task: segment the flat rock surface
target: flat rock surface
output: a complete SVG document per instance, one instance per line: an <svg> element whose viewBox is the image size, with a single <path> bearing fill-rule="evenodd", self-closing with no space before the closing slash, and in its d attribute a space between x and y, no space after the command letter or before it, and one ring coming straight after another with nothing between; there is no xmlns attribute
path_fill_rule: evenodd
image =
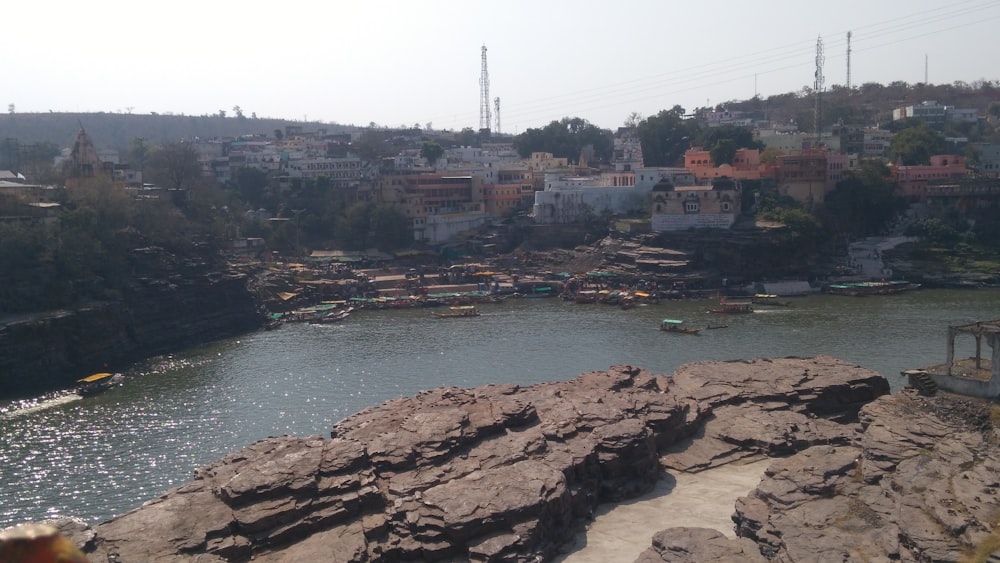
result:
<svg viewBox="0 0 1000 563"><path fill-rule="evenodd" d="M695 470L722 465L745 457L787 455L813 447L847 447L856 434L858 409L889 390L880 374L832 358L822 357L703 363L684 365L672 378L625 365L581 375L573 380L529 386L492 385L474 389L440 388L366 409L336 424L329 437L273 437L251 445L195 472L194 480L98 527L87 549L93 561L294 561L317 560L532 561L552 559L581 530L602 504L620 502L653 490L665 470ZM703 540L679 544L662 535L642 543L682 553ZM725 536L704 541L725 547Z"/></svg>

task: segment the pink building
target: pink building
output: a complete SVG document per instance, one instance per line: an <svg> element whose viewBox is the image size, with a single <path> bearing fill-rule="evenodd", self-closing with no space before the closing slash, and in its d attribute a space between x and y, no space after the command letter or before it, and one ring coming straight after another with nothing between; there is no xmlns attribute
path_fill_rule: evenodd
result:
<svg viewBox="0 0 1000 563"><path fill-rule="evenodd" d="M734 156L732 164L724 164L716 167L712 161L710 152L700 147L694 147L685 152L684 158L685 168L695 175L699 182L704 182L712 179L725 177L742 180L759 180L761 176L761 167L758 149L741 148L737 150Z"/></svg>
<svg viewBox="0 0 1000 563"><path fill-rule="evenodd" d="M969 176L966 158L960 155L935 155L930 158L930 165L915 165L911 166L895 165L890 167L891 176L899 186L901 195L911 201L918 202L925 202L927 198L926 184L931 180L945 180L965 178Z"/></svg>

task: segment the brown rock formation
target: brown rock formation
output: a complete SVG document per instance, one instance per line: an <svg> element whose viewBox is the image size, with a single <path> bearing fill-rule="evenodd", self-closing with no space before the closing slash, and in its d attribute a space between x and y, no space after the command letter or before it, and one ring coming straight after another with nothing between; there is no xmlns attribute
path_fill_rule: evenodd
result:
<svg viewBox="0 0 1000 563"><path fill-rule="evenodd" d="M990 420L990 404L952 397L925 398L906 392L878 399L861 410L860 434L848 446L815 446L771 465L758 488L748 497L738 500L735 518L737 535L758 542L761 552L771 560L788 561L960 561L995 529L1000 505L1000 435ZM666 537L687 535L684 529L662 531Z"/></svg>
<svg viewBox="0 0 1000 563"><path fill-rule="evenodd" d="M178 559L210 561L384 561L413 560L533 561L551 558L600 503L625 499L651 488L664 467L707 467L748 453L787 454L819 444L845 444L860 406L889 390L886 381L876 373L827 357L739 362L707 362L684 366L672 380L627 365L585 374L570 381L529 386L493 385L475 389L441 388L369 408L336 424L330 439L283 437L266 439L197 471L193 481L100 526L90 555L93 561L154 561ZM734 547L719 538L698 536L694 543L747 551L748 542ZM685 551L669 534L659 536L654 544ZM760 537L770 538L766 518L758 527Z"/></svg>

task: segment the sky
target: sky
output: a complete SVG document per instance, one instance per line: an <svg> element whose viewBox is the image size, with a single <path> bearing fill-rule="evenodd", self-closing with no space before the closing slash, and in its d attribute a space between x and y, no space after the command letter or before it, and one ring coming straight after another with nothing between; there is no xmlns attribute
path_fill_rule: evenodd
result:
<svg viewBox="0 0 1000 563"><path fill-rule="evenodd" d="M108 0L76 1L12 1L0 10L5 26L0 38L0 104L14 105L14 112L106 112L205 115L240 107L244 115L353 125L414 126L456 130L480 125L482 46L487 47L491 128L497 130L495 99L500 98L500 132L517 134L565 117L579 117L603 128L617 129L634 112L645 118L677 104L689 110L733 101L799 91L814 84L818 39L822 39L824 87L847 84L847 33L851 31L850 84L903 82L937 84L1000 79L999 48L1000 0L841 0L834 2L783 0L678 2L674 0L495 0L403 0L240 2L225 0L178 0L160 3Z"/></svg>

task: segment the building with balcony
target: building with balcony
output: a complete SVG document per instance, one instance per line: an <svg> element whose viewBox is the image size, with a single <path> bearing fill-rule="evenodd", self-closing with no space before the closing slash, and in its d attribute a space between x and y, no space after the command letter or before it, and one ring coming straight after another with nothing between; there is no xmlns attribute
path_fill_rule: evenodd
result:
<svg viewBox="0 0 1000 563"><path fill-rule="evenodd" d="M446 242L461 233L475 230L485 224L487 220L484 203L484 185L481 175L451 175L435 173L383 175L375 182L373 193L376 202L391 205L410 219L414 240L435 244Z"/></svg>
<svg viewBox="0 0 1000 563"><path fill-rule="evenodd" d="M714 179L711 185L685 186L676 186L665 180L654 186L650 194L652 208L650 221L652 231L675 231L696 228L729 229L740 215L742 186L738 180L726 178Z"/></svg>
<svg viewBox="0 0 1000 563"><path fill-rule="evenodd" d="M968 177L970 173L965 156L957 155L937 155L930 157L930 165L914 165L910 166L900 165L890 166L890 176L898 184L901 195L911 202L927 202L927 186L931 182L955 180Z"/></svg>
<svg viewBox="0 0 1000 563"><path fill-rule="evenodd" d="M788 196L808 207L820 204L824 201L828 188L827 150L812 150L793 155L780 156L776 160L774 173L778 194L782 196Z"/></svg>

